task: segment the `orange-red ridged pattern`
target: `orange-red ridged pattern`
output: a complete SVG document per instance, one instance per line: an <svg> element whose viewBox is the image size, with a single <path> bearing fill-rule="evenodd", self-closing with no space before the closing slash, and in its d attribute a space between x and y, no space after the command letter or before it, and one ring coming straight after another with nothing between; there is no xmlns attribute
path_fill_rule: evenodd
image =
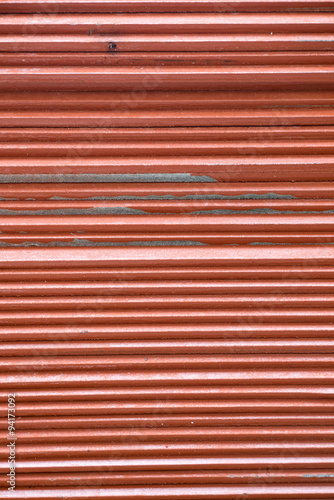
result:
<svg viewBox="0 0 334 500"><path fill-rule="evenodd" d="M0 498L50 500L63 499L186 500L333 500L334 496L334 60L334 2L330 0L2 0L0 7L0 321ZM8 492L8 394L15 393L16 490Z"/></svg>

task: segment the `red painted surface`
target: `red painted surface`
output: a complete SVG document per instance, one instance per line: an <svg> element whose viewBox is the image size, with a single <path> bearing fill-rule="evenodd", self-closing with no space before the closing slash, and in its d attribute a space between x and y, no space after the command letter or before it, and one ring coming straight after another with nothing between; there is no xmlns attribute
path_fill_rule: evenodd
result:
<svg viewBox="0 0 334 500"><path fill-rule="evenodd" d="M97 498L199 500L220 499L313 500L334 499L334 190L334 77L334 2L330 0L202 0L32 0L3 0L0 5L0 344L0 498L24 499ZM7 397L16 392L16 491L7 491Z"/></svg>

